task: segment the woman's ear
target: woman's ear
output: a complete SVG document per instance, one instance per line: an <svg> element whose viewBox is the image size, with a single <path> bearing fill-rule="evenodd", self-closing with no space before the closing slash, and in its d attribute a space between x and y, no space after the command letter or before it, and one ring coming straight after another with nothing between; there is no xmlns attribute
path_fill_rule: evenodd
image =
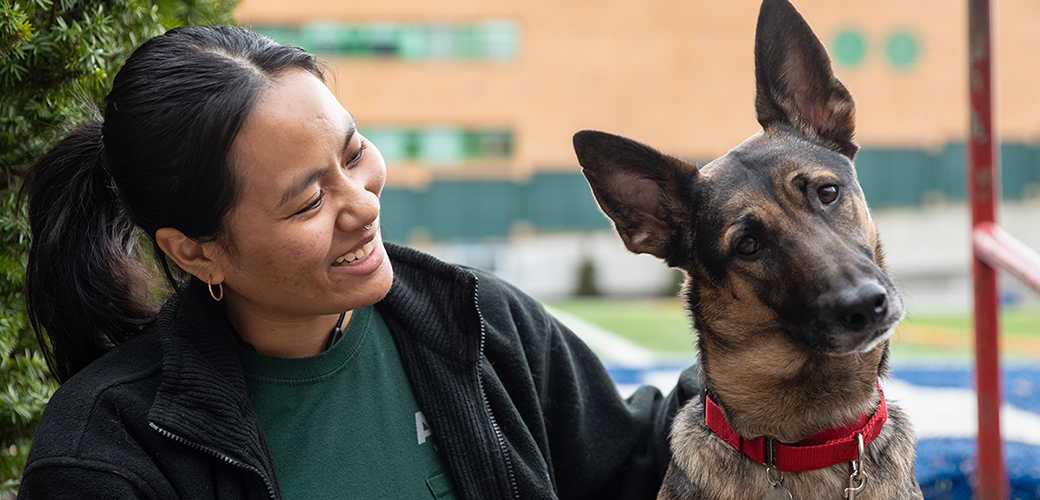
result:
<svg viewBox="0 0 1040 500"><path fill-rule="evenodd" d="M209 242L203 243L188 237L178 230L170 227L164 227L156 230L156 241L161 249L177 266L204 282L217 284L224 281L222 267L215 260L220 252L215 243Z"/></svg>

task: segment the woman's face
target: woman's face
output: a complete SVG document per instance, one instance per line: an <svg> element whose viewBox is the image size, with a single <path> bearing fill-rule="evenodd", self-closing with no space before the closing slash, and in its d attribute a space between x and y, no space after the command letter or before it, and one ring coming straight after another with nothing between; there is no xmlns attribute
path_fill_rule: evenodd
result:
<svg viewBox="0 0 1040 500"><path fill-rule="evenodd" d="M392 270L380 237L380 193L385 181L385 164L378 150L357 132L355 120L317 77L304 70L291 69L275 77L261 93L232 146L231 164L241 188L239 202L229 215L231 247L219 259L230 316L254 315L278 322L306 321L317 316L335 314L376 303L387 293L392 281Z"/></svg>

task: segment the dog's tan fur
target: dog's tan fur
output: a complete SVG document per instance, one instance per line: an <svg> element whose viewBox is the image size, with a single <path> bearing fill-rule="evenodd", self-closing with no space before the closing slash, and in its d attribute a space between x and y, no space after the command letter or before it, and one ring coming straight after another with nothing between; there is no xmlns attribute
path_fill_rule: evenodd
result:
<svg viewBox="0 0 1040 500"><path fill-rule="evenodd" d="M764 130L701 169L632 140L601 132L583 131L574 135L575 150L598 203L631 251L655 255L687 274L683 295L696 330L702 383L721 408L734 431L749 440L763 435L784 443L796 443L827 428L840 427L876 410L881 398L877 383L887 370L888 338L903 313L902 303L885 271L878 231L856 178L852 161L858 148L853 139L855 106L848 91L833 75L824 47L788 0L764 0L756 37L756 112ZM706 427L702 397L692 400L677 414L672 431L673 462L666 475L659 499L761 499L771 484L764 465L753 462ZM922 497L913 472L915 441L903 411L890 403L888 421L862 457L868 481L859 499L914 499ZM849 484L850 463L841 463L819 470L786 473L783 484L796 499L839 498Z"/></svg>

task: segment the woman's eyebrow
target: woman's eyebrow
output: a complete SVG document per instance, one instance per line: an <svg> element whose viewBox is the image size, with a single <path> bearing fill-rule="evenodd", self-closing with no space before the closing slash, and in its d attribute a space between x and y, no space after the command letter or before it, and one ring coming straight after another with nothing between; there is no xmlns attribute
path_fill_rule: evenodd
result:
<svg viewBox="0 0 1040 500"><path fill-rule="evenodd" d="M278 206L279 207L283 206L301 193L309 186L315 182L329 171L329 167L323 167L303 173L297 176L287 189L284 191ZM356 121L353 115L348 113L349 119L347 134L340 154L344 154L349 147L357 130Z"/></svg>

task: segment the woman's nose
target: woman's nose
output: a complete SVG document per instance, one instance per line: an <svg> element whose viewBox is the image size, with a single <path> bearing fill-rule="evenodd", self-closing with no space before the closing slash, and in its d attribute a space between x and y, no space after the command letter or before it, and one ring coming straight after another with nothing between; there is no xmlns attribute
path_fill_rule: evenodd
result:
<svg viewBox="0 0 1040 500"><path fill-rule="evenodd" d="M380 208L379 196L368 189L365 183L352 179L346 179L342 196L342 201L338 209L337 224L342 231L354 231L372 224L378 219Z"/></svg>

